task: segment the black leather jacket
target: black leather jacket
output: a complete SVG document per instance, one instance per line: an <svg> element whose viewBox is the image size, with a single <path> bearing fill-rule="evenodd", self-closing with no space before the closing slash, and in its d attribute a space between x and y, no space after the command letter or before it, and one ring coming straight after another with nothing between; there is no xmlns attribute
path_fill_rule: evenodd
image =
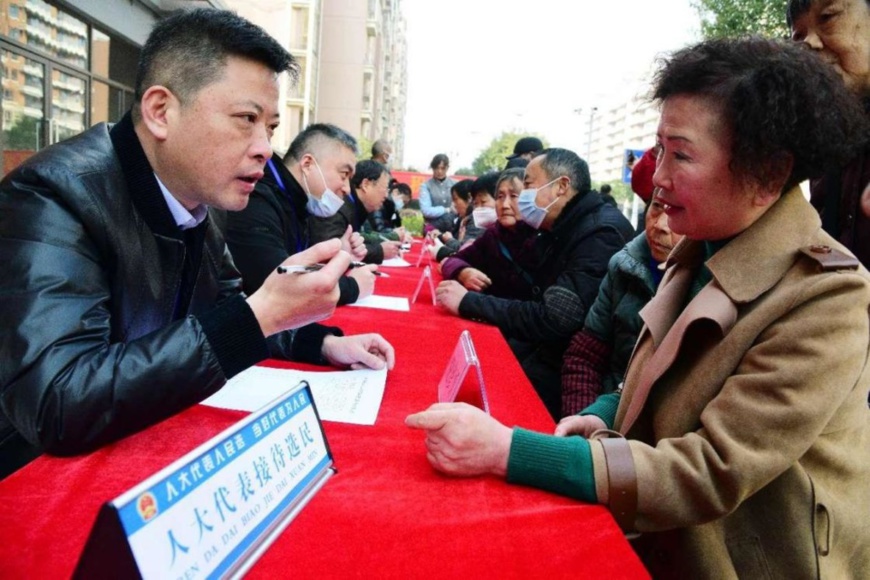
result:
<svg viewBox="0 0 870 580"><path fill-rule="evenodd" d="M87 451L166 418L214 393L234 374L271 355L319 362L322 337L332 329L314 327L265 339L241 291L241 281L219 232L206 221L202 254L186 308L176 306L182 281L186 248L183 234L175 224L128 116L111 129L103 123L74 138L42 151L0 182L0 261L5 267L0 284L0 477L44 451L65 455Z"/></svg>

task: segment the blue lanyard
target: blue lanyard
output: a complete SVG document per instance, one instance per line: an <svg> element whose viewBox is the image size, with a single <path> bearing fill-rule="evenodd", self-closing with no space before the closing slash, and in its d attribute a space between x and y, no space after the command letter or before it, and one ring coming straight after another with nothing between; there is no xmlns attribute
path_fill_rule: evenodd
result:
<svg viewBox="0 0 870 580"><path fill-rule="evenodd" d="M352 192L348 192L347 197L354 207L353 212L353 218L355 227L353 231L359 232L361 228L361 223L357 211L356 205L357 201Z"/></svg>
<svg viewBox="0 0 870 580"><path fill-rule="evenodd" d="M267 161L267 165L271 171L281 191L283 192L287 199L296 224L299 225L300 221L298 218L293 200L286 188L276 168L272 159L271 158ZM300 227L295 238L296 253L299 253L307 248L307 244L304 238L304 233Z"/></svg>

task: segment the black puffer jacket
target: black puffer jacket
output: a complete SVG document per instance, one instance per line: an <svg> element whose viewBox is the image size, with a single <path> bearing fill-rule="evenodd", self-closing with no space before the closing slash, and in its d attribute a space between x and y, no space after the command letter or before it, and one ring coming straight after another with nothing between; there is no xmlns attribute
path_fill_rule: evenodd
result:
<svg viewBox="0 0 870 580"><path fill-rule="evenodd" d="M5 267L0 286L0 477L43 451L69 455L87 451L164 419L216 392L231 376L271 355L319 362L323 336L333 330L315 326L265 339L241 291L241 282L220 233L206 219L196 245L175 225L128 115L112 129L101 123L77 137L44 150L0 182L0 261ZM184 285L185 254L201 256Z"/></svg>
<svg viewBox="0 0 870 580"><path fill-rule="evenodd" d="M541 232L534 242L534 258L526 265L534 277L533 300L504 299L475 292L467 292L459 306L460 315L469 318L480 319L498 326L507 338L546 346L555 364L560 364L562 355L573 333L582 328L587 311L595 299L610 258L634 237L634 231L627 219L615 208L605 203L595 191L582 195L577 195L566 205L549 232Z"/></svg>
<svg viewBox="0 0 870 580"><path fill-rule="evenodd" d="M309 215L306 208L307 196L303 188L285 166L280 157L272 154L272 166L278 175L278 179L269 167L265 168L264 176L256 185L245 208L239 212L211 211L217 217L236 265L242 275L245 292L250 295L260 288L267 277L290 255L300 252L309 247ZM359 286L355 279L344 275L339 280L340 297L338 305L353 303L359 298Z"/></svg>

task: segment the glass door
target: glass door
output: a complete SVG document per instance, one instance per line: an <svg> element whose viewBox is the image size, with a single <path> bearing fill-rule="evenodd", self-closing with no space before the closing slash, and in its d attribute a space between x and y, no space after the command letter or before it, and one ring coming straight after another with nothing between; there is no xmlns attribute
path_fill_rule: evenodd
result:
<svg viewBox="0 0 870 580"><path fill-rule="evenodd" d="M2 129L2 166L4 175L48 144L48 130L45 119L46 101L46 64L3 47L0 51L0 76L3 93L0 103L0 129Z"/></svg>
<svg viewBox="0 0 870 580"><path fill-rule="evenodd" d="M87 83L84 78L56 68L52 68L50 78L51 112L48 122L48 145L53 144L83 132L87 127L86 123L87 101Z"/></svg>
<svg viewBox="0 0 870 580"><path fill-rule="evenodd" d="M50 61L3 44L0 48L0 76L3 93L0 103L0 146L2 154L2 170L4 175L41 149L80 133L87 128L88 80L81 75Z"/></svg>

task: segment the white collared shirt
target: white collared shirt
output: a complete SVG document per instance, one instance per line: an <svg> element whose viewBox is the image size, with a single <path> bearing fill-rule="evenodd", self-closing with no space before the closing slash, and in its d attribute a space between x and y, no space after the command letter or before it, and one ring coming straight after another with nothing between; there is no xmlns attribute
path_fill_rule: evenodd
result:
<svg viewBox="0 0 870 580"><path fill-rule="evenodd" d="M155 177L157 181L168 207L178 227L182 230L194 228L203 222L207 214L207 207L203 204L199 205L190 212L172 195L155 173Z"/></svg>

